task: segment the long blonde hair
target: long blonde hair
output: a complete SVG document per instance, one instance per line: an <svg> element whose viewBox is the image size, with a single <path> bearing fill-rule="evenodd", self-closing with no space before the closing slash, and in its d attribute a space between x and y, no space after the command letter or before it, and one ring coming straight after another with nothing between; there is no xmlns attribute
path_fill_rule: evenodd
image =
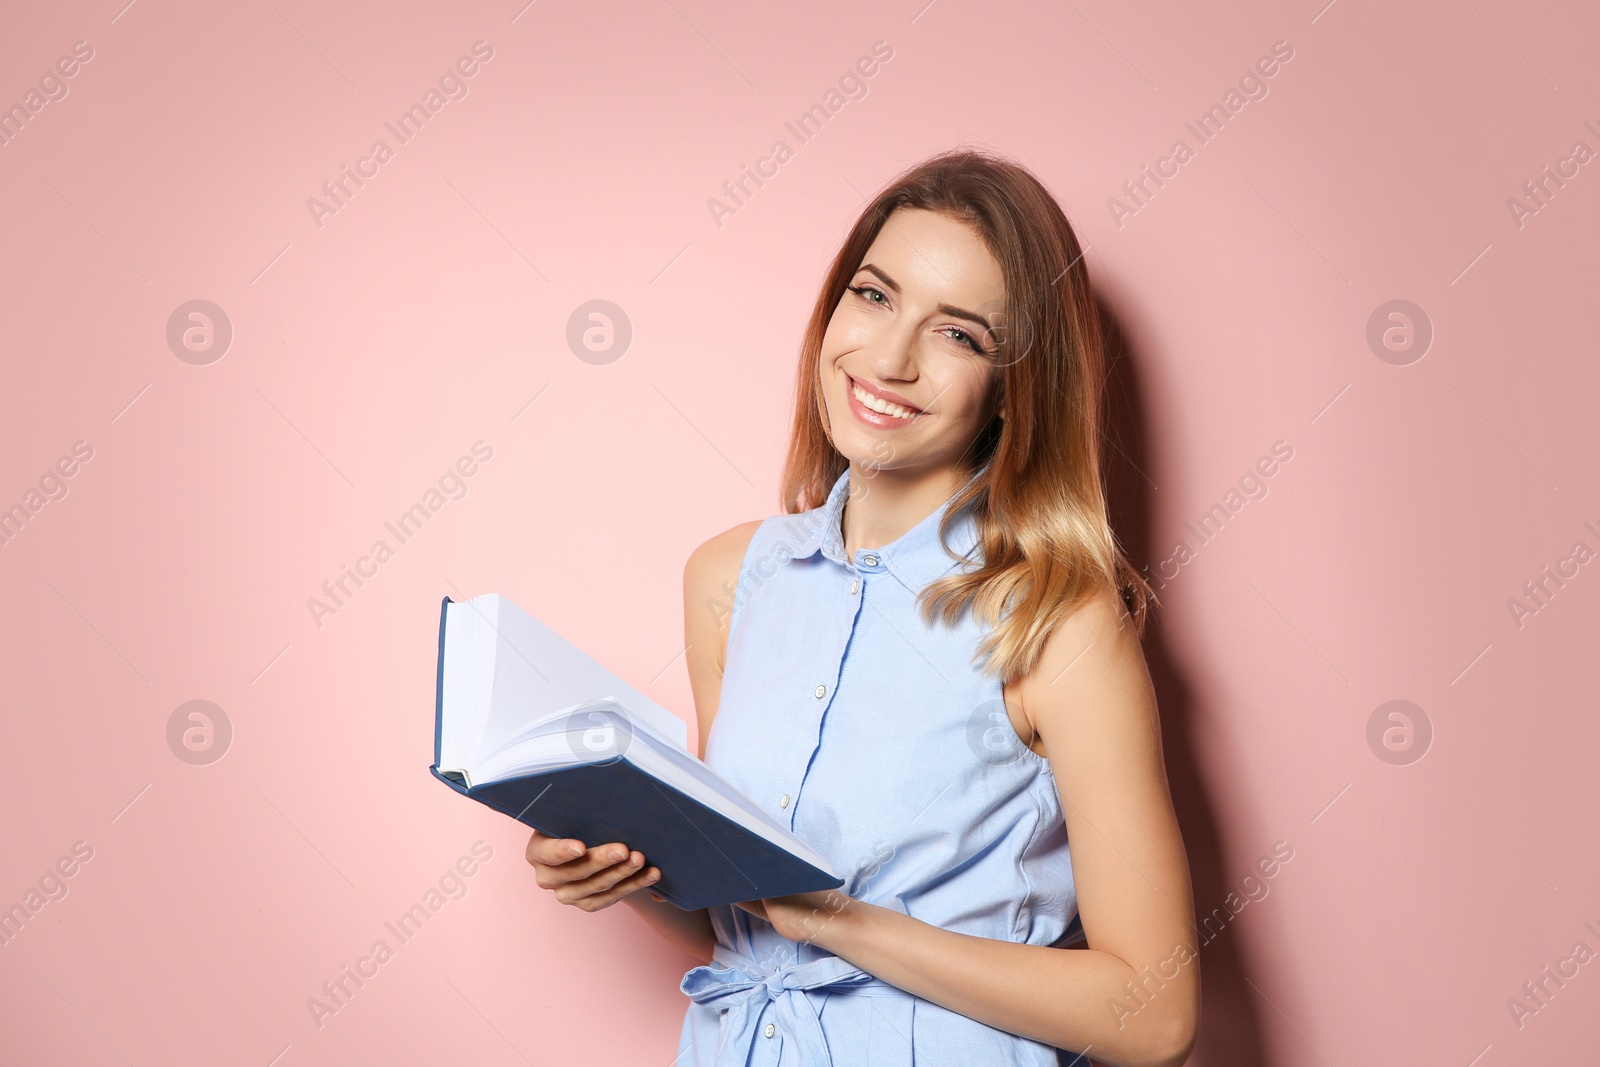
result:
<svg viewBox="0 0 1600 1067"><path fill-rule="evenodd" d="M983 671L1010 682L1031 670L1052 627L1098 588L1116 588L1140 635L1157 596L1124 555L1108 520L1102 468L1103 329L1078 240L1057 202L1032 174L1011 160L980 150L958 149L940 153L908 169L880 192L859 216L826 275L808 323L797 368L795 419L781 484L781 506L791 515L820 505L848 462L828 437L818 366L824 333L846 288L891 212L903 207L928 209L971 225L980 233L1001 268L1006 294L1000 342L1000 384L1010 418L995 417L976 436L966 457L970 472L982 472L953 498L939 529L941 541L961 510L972 507L984 556L981 568L940 578L922 591L918 600L925 622L955 622L968 607L993 627L977 648Z"/></svg>

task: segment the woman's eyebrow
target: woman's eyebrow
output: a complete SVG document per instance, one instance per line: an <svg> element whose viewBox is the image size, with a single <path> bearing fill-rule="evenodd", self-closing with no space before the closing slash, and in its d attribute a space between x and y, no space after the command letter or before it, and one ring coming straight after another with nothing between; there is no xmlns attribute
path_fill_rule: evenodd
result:
<svg viewBox="0 0 1600 1067"><path fill-rule="evenodd" d="M987 331L992 331L993 327L989 321L976 313L947 304L941 304L937 310L941 313L955 317L964 318L981 326ZM876 276L888 288L897 294L901 291L899 285L882 270L873 264L868 263L861 266L860 270L868 272Z"/></svg>

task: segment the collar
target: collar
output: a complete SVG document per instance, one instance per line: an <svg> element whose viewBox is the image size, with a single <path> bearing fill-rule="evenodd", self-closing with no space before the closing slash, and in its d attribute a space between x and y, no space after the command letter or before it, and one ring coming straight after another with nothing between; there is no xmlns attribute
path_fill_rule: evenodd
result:
<svg viewBox="0 0 1600 1067"><path fill-rule="evenodd" d="M969 507L951 522L948 553L940 541L939 526L959 490L910 529L886 546L858 550L853 561L846 560L842 535L842 515L848 496L850 472L848 466L837 478L826 501L815 509L788 516L781 522L785 535L775 547L779 554L794 560L806 559L820 551L823 556L845 567L865 572L888 570L914 594L964 562L977 567L979 560L972 550L979 545L977 523Z"/></svg>

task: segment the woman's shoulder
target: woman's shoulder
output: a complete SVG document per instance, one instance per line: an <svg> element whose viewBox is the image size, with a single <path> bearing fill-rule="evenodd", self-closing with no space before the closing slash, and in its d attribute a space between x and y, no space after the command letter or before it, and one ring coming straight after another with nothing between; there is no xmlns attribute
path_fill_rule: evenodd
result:
<svg viewBox="0 0 1600 1067"><path fill-rule="evenodd" d="M685 589L687 595L692 589L714 597L723 592L723 582L728 582L730 586L736 582L743 560L753 539L766 520L758 519L736 525L710 538L692 551L685 565Z"/></svg>
<svg viewBox="0 0 1600 1067"><path fill-rule="evenodd" d="M1096 582L1053 622L1031 668L1016 684L1017 696L1031 728L1050 741L1051 725L1060 731L1062 722L1083 714L1103 719L1099 710L1113 705L1143 711L1133 702L1119 700L1120 696L1148 688L1149 678L1140 636L1121 594L1111 582Z"/></svg>
<svg viewBox="0 0 1600 1067"><path fill-rule="evenodd" d="M690 554L684 570L685 654L699 722L699 755L704 758L708 744L710 728L720 702L721 680L726 661L727 640L743 557L765 520L753 520L733 527L705 541Z"/></svg>

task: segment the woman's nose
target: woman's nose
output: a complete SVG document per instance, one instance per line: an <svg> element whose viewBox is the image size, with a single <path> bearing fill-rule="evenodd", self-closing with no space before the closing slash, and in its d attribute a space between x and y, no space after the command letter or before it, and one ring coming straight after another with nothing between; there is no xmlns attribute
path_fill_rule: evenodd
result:
<svg viewBox="0 0 1600 1067"><path fill-rule="evenodd" d="M916 334L912 331L895 329L878 338L869 353L868 366L873 373L883 379L893 379L901 381L915 380L918 358Z"/></svg>

